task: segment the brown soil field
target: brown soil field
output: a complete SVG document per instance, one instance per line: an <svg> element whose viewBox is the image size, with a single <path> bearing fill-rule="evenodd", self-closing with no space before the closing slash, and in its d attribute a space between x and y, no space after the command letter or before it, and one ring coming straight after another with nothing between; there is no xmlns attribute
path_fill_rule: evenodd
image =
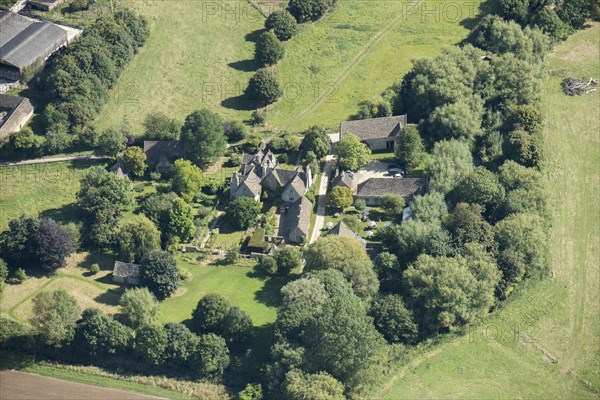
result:
<svg viewBox="0 0 600 400"><path fill-rule="evenodd" d="M79 383L70 382L58 379L27 373L12 371L0 371L0 399L5 400L107 400L155 400L160 398L135 393Z"/></svg>

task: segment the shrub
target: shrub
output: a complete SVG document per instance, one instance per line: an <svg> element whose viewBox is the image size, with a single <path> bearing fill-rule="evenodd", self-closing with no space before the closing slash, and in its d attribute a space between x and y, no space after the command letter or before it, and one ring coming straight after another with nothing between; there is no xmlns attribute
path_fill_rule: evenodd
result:
<svg viewBox="0 0 600 400"><path fill-rule="evenodd" d="M100 270L99 264L97 263L95 263L90 266L90 272L93 274L97 274Z"/></svg>
<svg viewBox="0 0 600 400"><path fill-rule="evenodd" d="M254 112L253 110L251 117L253 126L260 126L264 125L266 117L266 113L256 110Z"/></svg>
<svg viewBox="0 0 600 400"><path fill-rule="evenodd" d="M255 222L261 210L261 203L257 202L253 199L248 197L242 196L230 202L227 208L227 218L231 225L240 229L247 229Z"/></svg>
<svg viewBox="0 0 600 400"><path fill-rule="evenodd" d="M274 257L268 256L264 256L266 257L261 258L257 266L258 269L268 275L274 275L276 274L278 269L277 262Z"/></svg>
<svg viewBox="0 0 600 400"><path fill-rule="evenodd" d="M25 282L28 278L28 277L24 269L23 268L19 268L15 271L14 278L14 282L19 284Z"/></svg>

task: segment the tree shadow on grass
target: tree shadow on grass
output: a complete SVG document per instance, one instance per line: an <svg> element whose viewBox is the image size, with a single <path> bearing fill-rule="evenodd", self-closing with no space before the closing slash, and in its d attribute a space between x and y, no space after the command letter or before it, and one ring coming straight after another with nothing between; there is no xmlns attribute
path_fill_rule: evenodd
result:
<svg viewBox="0 0 600 400"><path fill-rule="evenodd" d="M246 41L256 43L258 40L261 34L265 32L265 29L259 29L245 35L244 38Z"/></svg>
<svg viewBox="0 0 600 400"><path fill-rule="evenodd" d="M252 271L247 274L248 277L258 278L264 281L264 285L254 295L256 301L270 307L277 307L281 305L281 296L280 289L293 279L291 277L281 276L268 277L264 276L261 277L260 273Z"/></svg>
<svg viewBox="0 0 600 400"><path fill-rule="evenodd" d="M226 99L221 102L221 105L226 108L242 111L249 111L257 109L256 102L249 99L244 95L238 95L240 96L231 97Z"/></svg>
<svg viewBox="0 0 600 400"><path fill-rule="evenodd" d="M74 203L69 203L71 204L66 204L60 207L48 209L45 210L40 213L40 217L50 218L62 224L73 222L78 222L81 217L81 209Z"/></svg>
<svg viewBox="0 0 600 400"><path fill-rule="evenodd" d="M258 66L255 60L253 59L247 59L249 60L245 60L233 62L228 64L228 66L239 71L246 72L252 72L257 70Z"/></svg>
<svg viewBox="0 0 600 400"><path fill-rule="evenodd" d="M115 289L111 289L95 297L94 300L99 303L111 306L118 306L120 298L123 293L125 289L124 287L120 287Z"/></svg>
<svg viewBox="0 0 600 400"><path fill-rule="evenodd" d="M465 3L463 8L460 9L461 16L467 16L459 22L460 25L472 31L475 27L484 16L488 14L494 14L497 8L495 1L491 0L487 0L479 4L476 10L471 10L470 5L472 6L474 3L469 4Z"/></svg>

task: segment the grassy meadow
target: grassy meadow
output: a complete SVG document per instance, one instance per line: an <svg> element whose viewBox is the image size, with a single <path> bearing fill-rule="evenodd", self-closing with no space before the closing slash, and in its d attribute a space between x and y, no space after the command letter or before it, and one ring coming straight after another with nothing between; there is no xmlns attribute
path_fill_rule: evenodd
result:
<svg viewBox="0 0 600 400"><path fill-rule="evenodd" d="M266 129L298 131L316 123L333 129L356 111L361 100L377 100L384 89L399 79L410 69L412 59L430 56L448 45L457 43L467 35L469 25L478 14L479 0L459 5L449 0L383 1L363 1L341 0L332 12L317 22L302 25L299 34L285 43L286 56L274 67L284 90L284 95L278 102L268 107ZM136 133L142 133L141 123L146 114L159 111L169 114L182 121L191 111L205 107L217 112L225 119L247 120L254 107L243 98L243 91L257 67L253 61L254 41L263 29L264 13L279 6L279 2L237 0L223 3L217 3L200 0L190 2L146 1L142 5L125 1L149 19L151 34L146 45L128 66L111 92L110 99L95 123L99 129L126 124Z"/></svg>
<svg viewBox="0 0 600 400"><path fill-rule="evenodd" d="M567 76L600 77L600 24L595 24L586 30L576 33L547 56L548 64L543 86L543 108L547 119L545 129L547 152L545 171L548 179L553 217L550 239L550 278L522 289L481 324L470 328L468 334L436 346L424 347L407 359L401 369L389 377L372 395L373 399L514 398L598 398L600 387L600 340L599 259L600 216L598 207L600 192L598 173L600 165L599 143L600 121L598 111L600 92L574 97L564 95L559 84Z"/></svg>
<svg viewBox="0 0 600 400"><path fill-rule="evenodd" d="M97 161L74 161L28 165L0 168L0 231L6 229L9 221L18 217L24 213L32 215L47 216L55 219L60 222L69 222L76 214L76 210L73 204L75 200L75 195L79 188L79 181L89 168L96 165L107 165Z"/></svg>

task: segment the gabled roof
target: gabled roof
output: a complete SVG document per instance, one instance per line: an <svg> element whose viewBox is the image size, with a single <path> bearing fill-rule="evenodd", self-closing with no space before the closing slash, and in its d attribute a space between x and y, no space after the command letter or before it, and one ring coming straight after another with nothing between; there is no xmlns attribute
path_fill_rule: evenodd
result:
<svg viewBox="0 0 600 400"><path fill-rule="evenodd" d="M345 171L341 171L333 180L333 186L343 186L347 187L351 189L354 189L354 181L353 176L352 176Z"/></svg>
<svg viewBox="0 0 600 400"><path fill-rule="evenodd" d="M15 67L21 70L26 67L34 63L39 58L45 59L67 41L67 31L52 23L32 20L15 13L0 11L0 24L1 28L0 41L0 60L4 63Z"/></svg>
<svg viewBox="0 0 600 400"><path fill-rule="evenodd" d="M425 189L425 181L419 178L371 178L358 185L356 196L363 197L380 197L386 194L394 194L406 197L413 195L419 194Z"/></svg>
<svg viewBox="0 0 600 400"><path fill-rule="evenodd" d="M262 179L258 176L253 168L247 175L243 176L237 188L236 193L242 191L243 191L243 187L247 187L251 194L255 196L260 194L262 188L260 183Z"/></svg>
<svg viewBox="0 0 600 400"><path fill-rule="evenodd" d="M310 219L313 205L304 195L301 199L293 203L287 203L287 207L280 220L279 231L279 235L287 238L289 234L298 228L304 235L308 236L310 228Z"/></svg>
<svg viewBox="0 0 600 400"><path fill-rule="evenodd" d="M353 231L341 220L335 227L331 229L327 235L333 235L350 237L360 241L362 245L366 247L367 241L361 237Z"/></svg>
<svg viewBox="0 0 600 400"><path fill-rule="evenodd" d="M399 115L401 116L382 117L369 119L346 121L340 123L340 137L343 137L345 134L350 133L354 134L364 141L365 140L392 137L398 134L403 127L407 124L407 115Z"/></svg>
<svg viewBox="0 0 600 400"><path fill-rule="evenodd" d="M115 261L113 271L113 276L117 277L139 279L140 265L131 263L127 263L119 261Z"/></svg>
<svg viewBox="0 0 600 400"><path fill-rule="evenodd" d="M184 149L182 143L179 141L144 141L143 149L147 157L147 163L157 163L161 161L183 157L184 155Z"/></svg>
<svg viewBox="0 0 600 400"><path fill-rule="evenodd" d="M284 186L284 190L286 190L290 187L293 187L296 192L302 194L302 195L306 192L306 188L307 189L305 180L300 176L300 173L296 173L296 174L293 179L292 179Z"/></svg>

